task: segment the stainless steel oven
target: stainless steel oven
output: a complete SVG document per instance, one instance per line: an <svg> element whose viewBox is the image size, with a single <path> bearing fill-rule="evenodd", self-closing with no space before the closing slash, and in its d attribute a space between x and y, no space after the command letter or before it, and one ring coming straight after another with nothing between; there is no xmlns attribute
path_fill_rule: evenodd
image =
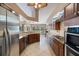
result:
<svg viewBox="0 0 79 59"><path fill-rule="evenodd" d="M79 26L74 26L76 27L72 26L70 27L68 27L66 32L65 30L65 55L68 56L79 56Z"/></svg>
<svg viewBox="0 0 79 59"><path fill-rule="evenodd" d="M66 45L66 53L67 51L66 56L79 56L79 51L75 50L75 49L68 45Z"/></svg>

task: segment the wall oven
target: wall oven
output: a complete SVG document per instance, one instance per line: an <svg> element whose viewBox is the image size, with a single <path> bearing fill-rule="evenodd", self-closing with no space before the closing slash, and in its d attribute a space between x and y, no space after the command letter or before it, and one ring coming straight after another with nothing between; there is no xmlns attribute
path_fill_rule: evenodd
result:
<svg viewBox="0 0 79 59"><path fill-rule="evenodd" d="M67 30L66 32L65 30L65 55L68 56L79 56L79 26L75 26L75 28L73 25L72 27L68 27Z"/></svg>

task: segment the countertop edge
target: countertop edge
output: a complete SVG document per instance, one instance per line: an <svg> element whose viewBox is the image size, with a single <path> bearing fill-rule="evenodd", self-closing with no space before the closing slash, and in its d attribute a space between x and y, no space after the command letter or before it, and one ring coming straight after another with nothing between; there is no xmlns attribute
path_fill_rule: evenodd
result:
<svg viewBox="0 0 79 59"><path fill-rule="evenodd" d="M55 39L61 43L64 44L64 41L62 41L54 36Z"/></svg>

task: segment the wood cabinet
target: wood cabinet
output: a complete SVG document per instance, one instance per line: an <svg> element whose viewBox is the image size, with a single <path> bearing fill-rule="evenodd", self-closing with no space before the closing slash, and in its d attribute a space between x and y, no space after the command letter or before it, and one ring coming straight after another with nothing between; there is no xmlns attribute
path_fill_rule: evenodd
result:
<svg viewBox="0 0 79 59"><path fill-rule="evenodd" d="M54 52L56 56L64 56L64 44L61 43L54 38L53 37L53 41L51 43L51 45L50 45Z"/></svg>
<svg viewBox="0 0 79 59"><path fill-rule="evenodd" d="M64 45L59 42L59 54L60 56L64 56Z"/></svg>
<svg viewBox="0 0 79 59"><path fill-rule="evenodd" d="M19 54L21 54L27 46L27 45L32 43L37 42L40 40L40 34L30 34L28 35L23 37L19 39Z"/></svg>
<svg viewBox="0 0 79 59"><path fill-rule="evenodd" d="M26 41L24 40L27 38L23 37L20 39L19 40L19 51L20 55L21 53L25 48Z"/></svg>
<svg viewBox="0 0 79 59"><path fill-rule="evenodd" d="M56 40L53 41L53 46L52 47L54 52L58 57L59 53L58 48L58 44Z"/></svg>
<svg viewBox="0 0 79 59"><path fill-rule="evenodd" d="M40 34L32 34L28 35L28 42L29 44L40 41Z"/></svg>
<svg viewBox="0 0 79 59"><path fill-rule="evenodd" d="M76 11L79 16L79 3L78 3L76 4L75 5L77 10Z"/></svg>
<svg viewBox="0 0 79 59"><path fill-rule="evenodd" d="M55 30L60 30L60 21L56 21L55 24Z"/></svg>
<svg viewBox="0 0 79 59"><path fill-rule="evenodd" d="M64 9L64 16L65 20L66 20L70 19L79 15L79 4L77 3L70 3L72 4L68 4Z"/></svg>

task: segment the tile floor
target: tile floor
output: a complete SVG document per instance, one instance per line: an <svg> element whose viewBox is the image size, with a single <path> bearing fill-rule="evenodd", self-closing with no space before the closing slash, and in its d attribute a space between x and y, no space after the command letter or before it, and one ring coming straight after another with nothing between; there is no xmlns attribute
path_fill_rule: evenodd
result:
<svg viewBox="0 0 79 59"><path fill-rule="evenodd" d="M28 45L26 49L25 49L21 55L22 56L55 56L54 52L52 50L48 44L47 41L48 39L43 35L41 35L40 38L40 42L38 42Z"/></svg>

